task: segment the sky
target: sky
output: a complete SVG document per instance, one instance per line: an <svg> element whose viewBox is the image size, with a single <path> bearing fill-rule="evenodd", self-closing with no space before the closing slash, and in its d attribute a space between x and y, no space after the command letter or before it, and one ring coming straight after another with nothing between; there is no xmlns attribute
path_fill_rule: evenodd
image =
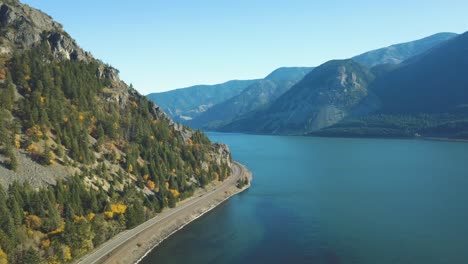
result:
<svg viewBox="0 0 468 264"><path fill-rule="evenodd" d="M437 1L433 0L419 1L398 0L388 1L362 0L347 1L343 0L314 1L310 0L164 0L83 0L75 1L53 0L21 0L22 2L46 12L63 25L65 30L75 39L82 48L90 52L97 58L119 69L122 80L131 83L143 94L158 92L200 84L213 84L235 79L253 79L262 78L275 69L284 66L317 66L331 59L344 59L370 50L417 39L439 32L449 32L462 33L468 30L468 0L454 0Z"/></svg>

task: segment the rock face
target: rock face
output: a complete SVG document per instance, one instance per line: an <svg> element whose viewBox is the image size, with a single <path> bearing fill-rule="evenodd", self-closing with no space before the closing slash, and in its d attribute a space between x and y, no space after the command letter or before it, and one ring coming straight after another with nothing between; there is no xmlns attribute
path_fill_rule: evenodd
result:
<svg viewBox="0 0 468 264"><path fill-rule="evenodd" d="M222 160L223 161L227 161L228 166L231 167L232 161L231 153L229 148L226 144L218 143L214 143L212 146L212 151L214 154L214 158L215 158L218 165L221 165Z"/></svg>
<svg viewBox="0 0 468 264"><path fill-rule="evenodd" d="M54 21L51 17L40 11L21 4L18 1L10 0L8 1L0 1L0 17L1 29L0 39L2 44L1 55L6 55L10 53L15 49L27 49L40 44L43 39L47 39L56 57L60 59L69 59L88 60L92 58L90 54L83 51L69 35L65 32L60 24Z"/></svg>
<svg viewBox="0 0 468 264"><path fill-rule="evenodd" d="M95 59L89 53L82 50L70 36L64 31L62 26L46 14L40 11L29 7L13 0L7 1L0 1L1 44L0 55L8 56L14 50L28 49L39 45L45 39L57 60L69 60L90 61ZM111 91L107 94L108 100L112 100L118 102L123 106L127 103L129 96L134 96L143 97L137 91L127 86L119 77L117 69L107 65L101 64L97 73L100 78L110 80L111 84L110 87ZM155 118L163 120L167 122L183 135L184 139L191 137L191 132L181 125L174 123L170 117L158 106L154 104L151 111Z"/></svg>
<svg viewBox="0 0 468 264"><path fill-rule="evenodd" d="M228 130L280 134L304 134L335 124L352 113L372 111L358 106L369 93L367 86L373 79L373 75L363 66L351 60L329 61L316 68L266 109L234 122L226 126L222 130ZM372 103L368 108L373 108Z"/></svg>

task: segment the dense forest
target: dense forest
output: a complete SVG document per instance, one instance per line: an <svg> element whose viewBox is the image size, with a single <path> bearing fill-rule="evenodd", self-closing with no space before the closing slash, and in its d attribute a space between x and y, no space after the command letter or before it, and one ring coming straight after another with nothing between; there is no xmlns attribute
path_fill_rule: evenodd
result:
<svg viewBox="0 0 468 264"><path fill-rule="evenodd" d="M17 51L10 57L1 57L0 80L0 148L1 166L8 168L12 173L20 168L19 156L24 156L47 167L61 166L71 169L74 175L57 179L56 185L32 186L26 181L20 179L0 188L0 263L64 263L83 255L121 231L135 226L158 213L165 207L174 207L178 201L191 196L197 188L202 187L214 180L224 180L230 173L230 155L219 157L216 151L222 145L213 145L204 134L172 123L163 113L155 114L159 110L154 104L118 79L116 70L96 60L57 60L48 41L44 40L33 49Z"/></svg>
<svg viewBox="0 0 468 264"><path fill-rule="evenodd" d="M464 113L466 109L460 109L456 112L441 114L422 114L406 115L402 114L398 115L394 114L376 114L355 118L346 119L342 122L321 130L310 133L310 135L322 136L349 137L384 137L392 138L431 137L463 139L468 138L468 115Z"/></svg>

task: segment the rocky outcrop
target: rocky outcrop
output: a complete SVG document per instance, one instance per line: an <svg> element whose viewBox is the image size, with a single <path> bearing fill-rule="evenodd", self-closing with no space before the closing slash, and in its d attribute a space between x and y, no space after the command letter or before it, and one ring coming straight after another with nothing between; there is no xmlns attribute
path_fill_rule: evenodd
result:
<svg viewBox="0 0 468 264"><path fill-rule="evenodd" d="M214 153L215 158L218 165L221 165L221 161L227 162L228 166L231 167L232 160L231 153L229 148L226 144L218 143L214 143L212 146L212 153Z"/></svg>
<svg viewBox="0 0 468 264"><path fill-rule="evenodd" d="M63 30L62 26L45 13L22 4L15 0L4 0L0 2L0 23L1 27L0 36L1 44L0 55L7 55L11 54L13 50L27 49L41 44L43 40L47 40L56 58L63 60L89 60L93 57L88 53L82 50L70 36Z"/></svg>

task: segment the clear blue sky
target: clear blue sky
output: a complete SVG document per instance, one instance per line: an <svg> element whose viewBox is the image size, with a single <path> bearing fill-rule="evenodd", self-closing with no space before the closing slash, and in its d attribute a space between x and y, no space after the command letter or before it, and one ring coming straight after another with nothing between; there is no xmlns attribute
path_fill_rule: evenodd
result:
<svg viewBox="0 0 468 264"><path fill-rule="evenodd" d="M424 37L437 32L451 32L460 33L468 31L468 0L388 1L362 0L347 1L275 0L138 0L131 1L111 0L83 0L75 1L53 0L21 0L47 13L63 25L85 50L91 51L93 55L119 69L123 80L134 85L143 94L200 84L212 84L234 79L246 79L261 78L279 66L315 66L331 59L347 58L369 50Z"/></svg>

